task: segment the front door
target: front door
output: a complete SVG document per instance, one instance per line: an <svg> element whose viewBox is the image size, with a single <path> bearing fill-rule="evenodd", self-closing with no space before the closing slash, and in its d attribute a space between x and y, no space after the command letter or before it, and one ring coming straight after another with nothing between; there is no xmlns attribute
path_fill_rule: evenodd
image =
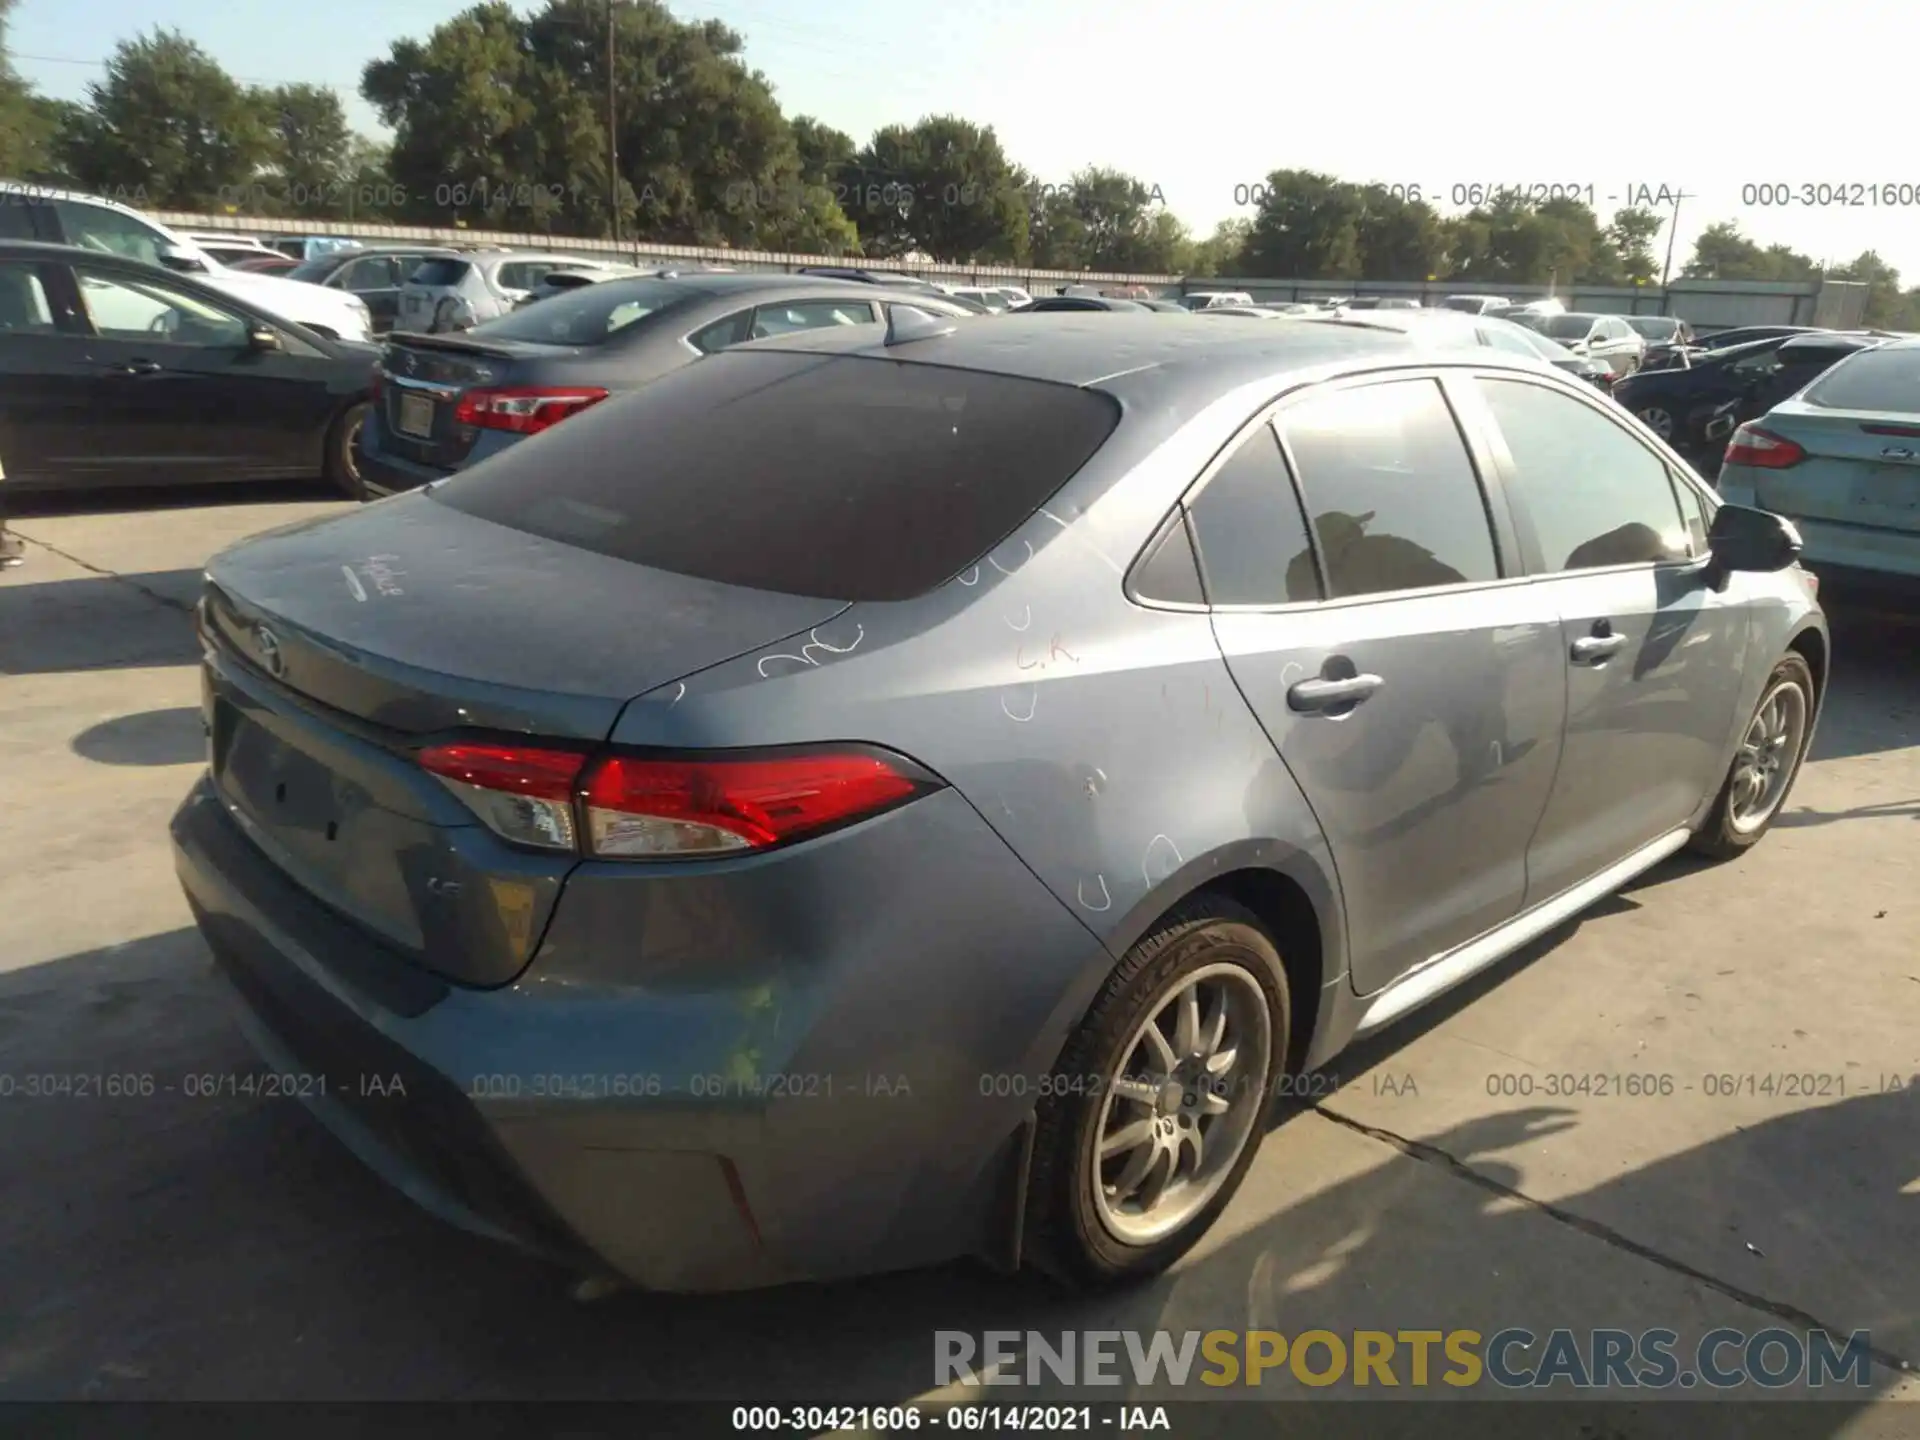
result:
<svg viewBox="0 0 1920 1440"><path fill-rule="evenodd" d="M96 452L114 445L92 394L95 381L87 354L88 340L77 331L70 290L71 280L61 266L0 260L0 458L15 484L47 485L85 478Z"/></svg>
<svg viewBox="0 0 1920 1440"><path fill-rule="evenodd" d="M1344 896L1352 984L1365 994L1516 915L1525 898L1525 852L1552 782L1565 712L1559 617L1533 586L1509 573L1476 468L1439 380L1425 376L1321 387L1283 405L1275 417L1300 488L1296 497L1280 448L1264 426L1252 433L1192 503L1216 632L1231 672L1313 809L1331 849ZM1277 521L1253 515L1248 498L1283 493L1292 537L1261 546L1267 576L1223 588L1222 569L1255 574L1259 556L1227 562Z"/></svg>
<svg viewBox="0 0 1920 1440"><path fill-rule="evenodd" d="M1595 401L1522 376L1481 376L1477 384L1485 406L1489 444L1495 453L1527 563L1559 618L1568 711L1560 767L1528 859L1528 904L1547 900L1683 825L1722 780L1748 641L1747 617L1737 587L1718 595L1706 581L1698 502L1675 489L1690 484Z"/></svg>

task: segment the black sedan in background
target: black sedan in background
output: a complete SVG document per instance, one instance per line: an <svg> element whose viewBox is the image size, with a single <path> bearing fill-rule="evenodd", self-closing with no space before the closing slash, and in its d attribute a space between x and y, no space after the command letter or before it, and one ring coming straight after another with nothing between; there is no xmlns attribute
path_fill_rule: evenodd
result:
<svg viewBox="0 0 1920 1440"><path fill-rule="evenodd" d="M1088 312L1095 311L1140 313L1150 308L1143 303L1126 299L1093 295L1057 295L1038 298L1028 304L1014 307L1008 315L1021 315L1048 312Z"/></svg>
<svg viewBox="0 0 1920 1440"><path fill-rule="evenodd" d="M96 250L22 242L0 242L0 458L10 490L326 477L348 494L360 494L357 442L379 353L375 346L327 338L177 272Z"/></svg>
<svg viewBox="0 0 1920 1440"><path fill-rule="evenodd" d="M758 273L713 273L616 279L569 290L463 332L431 335L394 331L377 370L377 403L363 433L361 463L369 495L409 490L464 469L617 393L633 390L668 372L749 340L832 326L874 326L876 341L896 310L966 320L974 313L940 294L801 275Z"/></svg>
<svg viewBox="0 0 1920 1440"><path fill-rule="evenodd" d="M1685 368L1642 371L1617 383L1612 397L1691 461L1710 456L1731 426L1723 423L1708 435L1708 425L1725 411L1734 426L1759 416L1812 381L1842 358L1883 342L1883 337L1864 333L1792 332L1703 353Z"/></svg>

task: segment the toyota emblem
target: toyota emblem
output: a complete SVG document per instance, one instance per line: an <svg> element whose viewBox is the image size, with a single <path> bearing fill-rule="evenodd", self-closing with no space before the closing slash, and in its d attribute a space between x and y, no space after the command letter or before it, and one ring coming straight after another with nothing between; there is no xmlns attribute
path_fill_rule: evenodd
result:
<svg viewBox="0 0 1920 1440"><path fill-rule="evenodd" d="M277 677L283 673L285 664L279 641L272 631L263 625L255 628L253 639L267 673Z"/></svg>

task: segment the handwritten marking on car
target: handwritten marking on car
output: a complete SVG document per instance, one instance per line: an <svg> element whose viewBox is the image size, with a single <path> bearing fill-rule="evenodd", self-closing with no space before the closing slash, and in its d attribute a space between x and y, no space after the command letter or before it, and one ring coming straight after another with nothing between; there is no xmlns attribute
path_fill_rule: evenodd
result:
<svg viewBox="0 0 1920 1440"><path fill-rule="evenodd" d="M1043 507L1038 513L1061 528L1066 535L1083 549L1100 560L1117 574L1125 575L1124 568L1086 537L1073 529L1068 522Z"/></svg>
<svg viewBox="0 0 1920 1440"><path fill-rule="evenodd" d="M1056 632L1051 641L1049 653L1049 663L1054 659L1063 657L1075 664L1080 663L1078 657L1065 649Z"/></svg>
<svg viewBox="0 0 1920 1440"><path fill-rule="evenodd" d="M962 586L971 587L978 584L980 577L980 567L976 564L957 578Z"/></svg>
<svg viewBox="0 0 1920 1440"><path fill-rule="evenodd" d="M1150 888L1171 875L1185 861L1174 841L1162 832L1152 837L1146 848L1142 863L1143 877ZM1153 872L1157 846L1162 848L1162 864L1159 875ZM1163 863L1165 853L1171 853L1172 861L1171 865Z"/></svg>
<svg viewBox="0 0 1920 1440"><path fill-rule="evenodd" d="M351 566L343 564L340 568L346 580L348 588L358 602L367 602L368 596L358 577Z"/></svg>
<svg viewBox="0 0 1920 1440"><path fill-rule="evenodd" d="M1020 723L1025 723L1033 720L1037 705L1037 687L1026 686L1027 693L1026 715L1017 714L1009 705L1007 695L1004 691L1000 698L1000 704L1004 714L1010 719Z"/></svg>
<svg viewBox="0 0 1920 1440"><path fill-rule="evenodd" d="M1094 877L1098 883L1102 903L1094 904L1088 900L1085 891L1085 884L1084 880L1077 883L1076 898L1084 908L1097 913L1112 909L1112 898L1103 875L1098 874Z"/></svg>
<svg viewBox="0 0 1920 1440"><path fill-rule="evenodd" d="M844 647L837 647L819 638L817 627L810 631L810 641L802 647L802 655L807 658L809 664L818 665L819 661L811 657L808 652L817 648L834 655L842 655L849 654L857 648L864 638L864 626L857 623L858 633L850 644Z"/></svg>
<svg viewBox="0 0 1920 1440"><path fill-rule="evenodd" d="M1022 612L1022 622L1016 624L1012 617L1005 617L1006 621L1010 628L1017 632L1024 632L1032 626L1031 606L1024 606Z"/></svg>
<svg viewBox="0 0 1920 1440"><path fill-rule="evenodd" d="M1020 564L1011 569L1002 566L992 554L987 557L990 564L1003 575L1013 575L1029 561L1033 558L1033 548L1030 541L1022 540L1022 544L1025 548L1026 553Z"/></svg>
<svg viewBox="0 0 1920 1440"><path fill-rule="evenodd" d="M790 661L803 667L813 667L815 662L806 656L787 653L778 653L761 657L756 665L761 678L772 678L766 668L769 663L782 660Z"/></svg>

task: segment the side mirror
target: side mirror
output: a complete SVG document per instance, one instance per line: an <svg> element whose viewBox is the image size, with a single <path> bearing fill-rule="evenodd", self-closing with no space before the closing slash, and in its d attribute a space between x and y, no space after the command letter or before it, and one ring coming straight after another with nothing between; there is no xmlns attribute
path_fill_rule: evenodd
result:
<svg viewBox="0 0 1920 1440"><path fill-rule="evenodd" d="M1803 540L1793 522L1765 510L1724 503L1716 510L1707 538L1712 570L1724 575L1736 572L1775 573L1795 563L1803 549Z"/></svg>
<svg viewBox="0 0 1920 1440"><path fill-rule="evenodd" d="M168 245L158 248L158 261L166 268L182 273L208 273L209 267L199 255L183 247Z"/></svg>
<svg viewBox="0 0 1920 1440"><path fill-rule="evenodd" d="M247 349L256 352L276 352L283 349L283 344L278 330L265 326L257 326L249 330L247 338Z"/></svg>

